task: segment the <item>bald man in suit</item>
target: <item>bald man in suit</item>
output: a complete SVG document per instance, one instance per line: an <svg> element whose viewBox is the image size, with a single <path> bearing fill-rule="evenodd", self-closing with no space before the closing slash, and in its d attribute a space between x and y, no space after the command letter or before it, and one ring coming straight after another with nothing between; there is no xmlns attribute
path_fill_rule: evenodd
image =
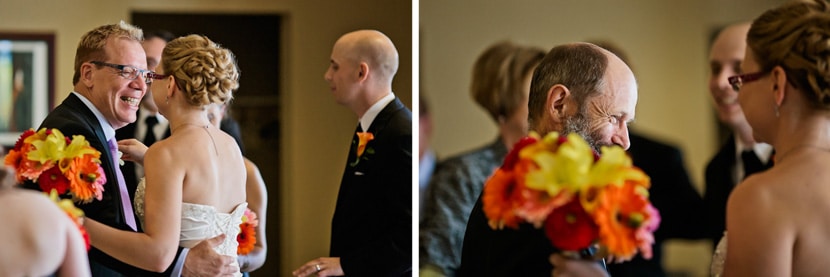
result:
<svg viewBox="0 0 830 277"><path fill-rule="evenodd" d="M308 276L314 274L318 276L408 276L412 275L411 252L412 154L411 113L391 91L392 78L398 69L398 54L392 41L381 32L373 30L359 30L342 35L334 45L331 55L331 62L325 76L336 102L350 109L359 119L342 179L332 223L330 257L322 257L309 261L293 272L294 276Z"/></svg>

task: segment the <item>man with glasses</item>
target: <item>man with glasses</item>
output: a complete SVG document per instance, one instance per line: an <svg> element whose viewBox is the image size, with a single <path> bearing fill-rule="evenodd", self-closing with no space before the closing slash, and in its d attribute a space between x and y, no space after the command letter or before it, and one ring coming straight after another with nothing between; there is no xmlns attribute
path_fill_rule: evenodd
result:
<svg viewBox="0 0 830 277"><path fill-rule="evenodd" d="M706 187L704 197L710 227L708 234L715 246L722 236L725 229L726 205L729 195L736 184L751 174L764 170L770 166L772 149L770 145L763 143L756 143L752 134L752 129L747 121L737 100L738 92L741 82L750 82L757 78L759 74L749 74L742 77L735 76L741 74L740 65L744 57L747 33L750 27L750 23L743 23L728 26L721 31L711 46L710 55L710 67L709 90L714 102L718 119L729 128L732 133L706 167L705 180Z"/></svg>
<svg viewBox="0 0 830 277"><path fill-rule="evenodd" d="M135 138L148 147L158 141L171 136L168 120L158 112L158 108L153 100L152 95L151 86L148 85L145 96L141 100L135 122L128 124L122 128L116 130L116 136L117 140L131 139ZM171 33L166 31L157 31L155 32L145 32L142 46L146 54L147 65L149 70L155 70L161 61L162 51L169 41L176 37ZM144 176L144 168L131 161L125 161L124 165L121 166L127 187L130 192L130 199L134 198L134 192L140 179Z"/></svg>
<svg viewBox="0 0 830 277"><path fill-rule="evenodd" d="M104 186L103 199L79 206L89 218L121 230L140 231L129 194L119 167L115 130L135 121L139 103L155 74L147 68L146 56L141 44L143 37L142 30L123 21L118 24L104 25L90 31L82 37L76 51L73 81L75 90L43 120L40 128L57 128L67 136L83 135L91 146L101 152L101 165L105 172L107 182ZM191 249L180 248L176 259L162 276L192 275L217 276L237 271L230 266L233 258L219 255L211 249L223 241L224 237L220 236L202 242ZM114 259L94 247L88 252L92 276L151 276L160 274L143 270Z"/></svg>

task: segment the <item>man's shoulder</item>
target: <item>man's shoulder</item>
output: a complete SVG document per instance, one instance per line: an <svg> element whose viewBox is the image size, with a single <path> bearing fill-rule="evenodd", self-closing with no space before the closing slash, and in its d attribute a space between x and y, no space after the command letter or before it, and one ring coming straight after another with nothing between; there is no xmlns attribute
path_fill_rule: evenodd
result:
<svg viewBox="0 0 830 277"><path fill-rule="evenodd" d="M42 122L39 128L59 129L65 136L81 135L91 142L99 140L95 137L95 132L94 128L100 128L94 116L82 103L78 107L77 103L71 103L69 98L59 105L51 112L50 112Z"/></svg>

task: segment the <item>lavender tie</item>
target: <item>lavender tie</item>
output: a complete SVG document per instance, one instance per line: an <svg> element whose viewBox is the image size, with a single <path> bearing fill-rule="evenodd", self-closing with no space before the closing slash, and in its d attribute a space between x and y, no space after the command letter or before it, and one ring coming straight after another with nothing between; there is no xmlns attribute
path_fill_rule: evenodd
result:
<svg viewBox="0 0 830 277"><path fill-rule="evenodd" d="M118 154L117 152L118 150L117 144L115 138L111 138L108 142L113 161L121 197L121 203L123 208L124 216L126 222L132 229L134 232L136 229L136 224L132 206L126 186L124 178L120 168Z"/></svg>

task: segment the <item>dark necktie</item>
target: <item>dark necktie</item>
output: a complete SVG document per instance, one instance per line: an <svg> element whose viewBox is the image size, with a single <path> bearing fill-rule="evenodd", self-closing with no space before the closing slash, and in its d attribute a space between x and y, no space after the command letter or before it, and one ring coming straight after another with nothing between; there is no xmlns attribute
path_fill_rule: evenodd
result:
<svg viewBox="0 0 830 277"><path fill-rule="evenodd" d="M760 172L766 170L769 166L760 161L760 160L757 156L753 150L746 150L741 153L741 157L744 165L744 179L752 174Z"/></svg>
<svg viewBox="0 0 830 277"><path fill-rule="evenodd" d="M145 136L143 140L143 142L146 146L150 146L151 145L157 141L157 139L153 130L154 126L158 124L159 122L156 116L148 116L145 120L146 127L147 127Z"/></svg>

